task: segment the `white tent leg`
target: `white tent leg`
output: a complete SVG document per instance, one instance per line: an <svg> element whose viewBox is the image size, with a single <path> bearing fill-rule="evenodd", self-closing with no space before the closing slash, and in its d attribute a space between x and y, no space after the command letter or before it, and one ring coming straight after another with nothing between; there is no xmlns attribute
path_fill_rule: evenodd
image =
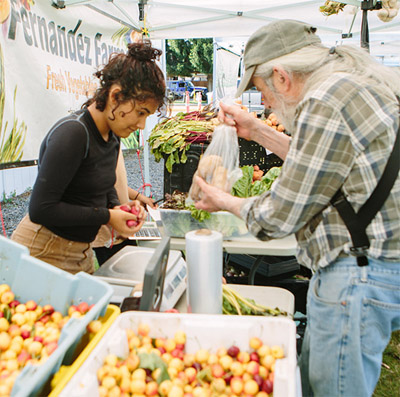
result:
<svg viewBox="0 0 400 397"><path fill-rule="evenodd" d="M144 167L144 180L145 186L144 193L146 196L150 196L151 191L151 187L147 185L151 183L150 179L149 166L149 152L148 137L150 133L150 132L147 127L143 130L143 135L144 143L143 141Z"/></svg>
<svg viewBox="0 0 400 397"><path fill-rule="evenodd" d="M154 114L147 119L145 128L142 132L143 140L144 172L144 180L145 186L144 193L146 196L150 196L151 188L148 184L151 184L149 169L149 161L150 155L149 151L148 138L152 130L158 121ZM161 40L159 44L158 42L153 43L153 47L161 47L162 53L159 66L163 72L166 80L166 40Z"/></svg>

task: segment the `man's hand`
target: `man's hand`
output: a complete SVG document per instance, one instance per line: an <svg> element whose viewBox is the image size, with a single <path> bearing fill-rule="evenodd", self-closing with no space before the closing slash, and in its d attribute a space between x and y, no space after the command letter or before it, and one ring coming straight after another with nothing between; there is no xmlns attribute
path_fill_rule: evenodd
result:
<svg viewBox="0 0 400 397"><path fill-rule="evenodd" d="M246 111L242 110L238 105L227 105L220 102L220 110L218 116L220 121L232 126L236 127L237 133L239 137L256 142L265 148L274 153L284 160L288 152L291 138L285 134L277 131L266 124Z"/></svg>
<svg viewBox="0 0 400 397"><path fill-rule="evenodd" d="M242 109L237 105L227 105L220 101L220 110L218 116L219 121L228 125L235 127L237 131L238 136L243 138L247 140L253 140L253 132L255 129L255 124L258 120L247 111Z"/></svg>
<svg viewBox="0 0 400 397"><path fill-rule="evenodd" d="M232 196L231 194L227 193L222 190L218 188L208 184L200 177L196 176L195 181L201 189L201 200L195 203L195 208L205 210L209 212L215 212L221 210L225 210L230 212L239 217L240 217L240 208L244 201L244 199Z"/></svg>

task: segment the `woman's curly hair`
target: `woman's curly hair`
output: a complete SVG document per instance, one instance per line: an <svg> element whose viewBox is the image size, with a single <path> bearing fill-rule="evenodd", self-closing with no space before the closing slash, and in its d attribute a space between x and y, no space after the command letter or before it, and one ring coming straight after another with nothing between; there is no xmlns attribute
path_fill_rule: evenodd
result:
<svg viewBox="0 0 400 397"><path fill-rule="evenodd" d="M111 54L109 61L102 69L93 74L100 79L100 86L96 91L93 97L86 102L83 106L87 106L96 101L96 108L103 112L105 108L109 92L113 84L117 84L121 86L121 90L116 97L118 105L130 100L143 102L153 97L159 104L158 111L161 116L165 114L170 105L170 101L166 96L166 85L163 73L155 61L161 56L162 51L152 47L150 41L142 41L129 44L127 53L115 53Z"/></svg>

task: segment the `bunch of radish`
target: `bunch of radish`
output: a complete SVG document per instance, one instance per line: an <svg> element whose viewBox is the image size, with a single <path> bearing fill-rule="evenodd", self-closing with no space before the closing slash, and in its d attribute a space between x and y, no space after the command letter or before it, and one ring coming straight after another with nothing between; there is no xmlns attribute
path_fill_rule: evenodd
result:
<svg viewBox="0 0 400 397"><path fill-rule="evenodd" d="M127 222L127 226L130 227L137 227L141 220L139 217L139 214L140 212L138 208L134 206L130 207L129 205L123 205L119 208L122 210L129 213L133 214L138 218L135 220L128 220Z"/></svg>

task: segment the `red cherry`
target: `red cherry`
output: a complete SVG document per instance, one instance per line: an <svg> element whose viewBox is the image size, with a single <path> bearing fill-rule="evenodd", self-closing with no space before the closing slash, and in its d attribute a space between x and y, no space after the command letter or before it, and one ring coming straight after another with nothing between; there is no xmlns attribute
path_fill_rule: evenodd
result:
<svg viewBox="0 0 400 397"><path fill-rule="evenodd" d="M43 337L39 336L35 336L34 339L34 341L39 341L37 342L43 343Z"/></svg>
<svg viewBox="0 0 400 397"><path fill-rule="evenodd" d="M250 354L250 361L260 362L259 361L259 356L257 352L253 352L251 353Z"/></svg>
<svg viewBox="0 0 400 397"><path fill-rule="evenodd" d="M224 378L224 379L227 385L229 385L233 377L232 373L228 373L222 377Z"/></svg>
<svg viewBox="0 0 400 397"><path fill-rule="evenodd" d="M171 351L171 356L177 358L181 358L179 359L183 360L184 354L183 350L175 348L175 349Z"/></svg>
<svg viewBox="0 0 400 397"><path fill-rule="evenodd" d="M233 357L233 358L237 357L237 356L240 351L240 349L236 346L231 346L228 350L227 352L229 356Z"/></svg>
<svg viewBox="0 0 400 397"><path fill-rule="evenodd" d="M273 392L273 382L271 380L267 379L266 378L263 382L262 387L262 391L267 392L265 393L269 394Z"/></svg>
<svg viewBox="0 0 400 397"><path fill-rule="evenodd" d="M13 300L13 301L9 303L9 307L12 308L14 308L20 304L21 303L17 300Z"/></svg>
<svg viewBox="0 0 400 397"><path fill-rule="evenodd" d="M178 344L177 342L176 347L176 349L179 350L183 351L185 349L185 345L184 343L180 343Z"/></svg>
<svg viewBox="0 0 400 397"><path fill-rule="evenodd" d="M192 366L193 367L195 368L197 372L201 371L202 367L200 363L196 362L194 362Z"/></svg>
<svg viewBox="0 0 400 397"><path fill-rule="evenodd" d="M157 348L161 353L162 354L166 353L166 349L162 346L161 346Z"/></svg>
<svg viewBox="0 0 400 397"><path fill-rule="evenodd" d="M254 381L256 382L259 387L260 391L261 390L263 385L263 381L264 381L261 375L257 374L256 373L253 377Z"/></svg>

